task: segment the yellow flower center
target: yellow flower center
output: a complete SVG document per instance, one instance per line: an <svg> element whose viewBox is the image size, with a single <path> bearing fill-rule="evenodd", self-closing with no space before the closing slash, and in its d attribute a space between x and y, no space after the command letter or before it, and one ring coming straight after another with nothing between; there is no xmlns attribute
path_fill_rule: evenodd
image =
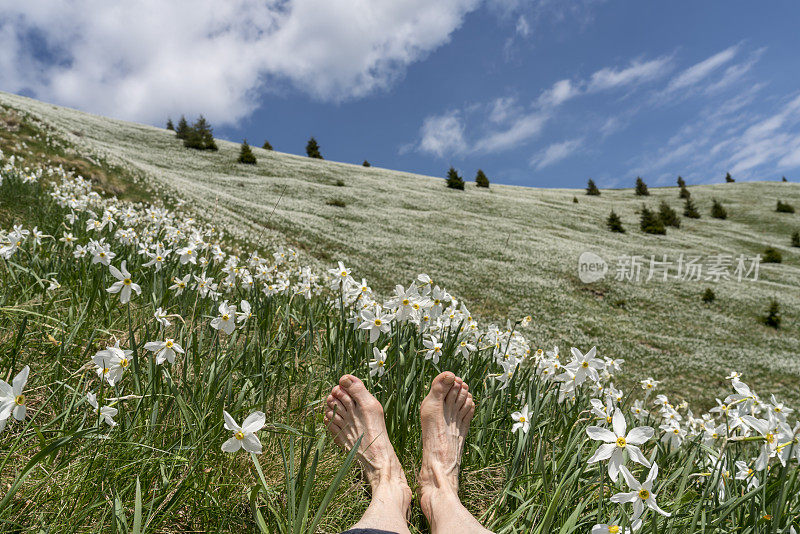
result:
<svg viewBox="0 0 800 534"><path fill-rule="evenodd" d="M102 369L103 374L107 374L110 370L109 368L103 368L103 371Z"/></svg>
<svg viewBox="0 0 800 534"><path fill-rule="evenodd" d="M157 262L162 262L163 260L164 259L160 256L157 256L156 259Z"/></svg>
<svg viewBox="0 0 800 534"><path fill-rule="evenodd" d="M122 282L126 285L131 285L132 281L130 278L127 278Z"/></svg>
<svg viewBox="0 0 800 534"><path fill-rule="evenodd" d="M621 448L624 448L626 445L626 441L625 437L618 437L616 441L617 446Z"/></svg>
<svg viewBox="0 0 800 534"><path fill-rule="evenodd" d="M126 368L129 364L129 360L126 358L122 358L120 361L120 365L122 368Z"/></svg>
<svg viewBox="0 0 800 534"><path fill-rule="evenodd" d="M680 433L680 429L679 428L675 428L673 431L674 434L678 435Z"/></svg>
<svg viewBox="0 0 800 534"><path fill-rule="evenodd" d="M643 488L639 490L638 494L639 498L643 500L647 500L650 496L650 492Z"/></svg>
<svg viewBox="0 0 800 534"><path fill-rule="evenodd" d="M15 404L19 406L23 406L25 403L25 396L23 395L17 395L15 399Z"/></svg>
<svg viewBox="0 0 800 534"><path fill-rule="evenodd" d="M608 424L612 423L612 415L611 417L610 415L606 417L606 420Z"/></svg>
<svg viewBox="0 0 800 534"><path fill-rule="evenodd" d="M380 319L376 318L374 322L374 323L376 326L380 326L382 323L382 321Z"/></svg>
<svg viewBox="0 0 800 534"><path fill-rule="evenodd" d="M348 275L347 271L341 271L340 276L345 277Z"/></svg>
<svg viewBox="0 0 800 534"><path fill-rule="evenodd" d="M378 366L383 367L385 363L384 361L380 360L378 360Z"/></svg>
<svg viewBox="0 0 800 534"><path fill-rule="evenodd" d="M616 525L610 525L608 528L608 530L609 534L618 534L620 531L620 527Z"/></svg>
<svg viewBox="0 0 800 534"><path fill-rule="evenodd" d="M223 314L222 316L222 320L224 321L228 321L229 319L229 315L227 314Z"/></svg>
<svg viewBox="0 0 800 534"><path fill-rule="evenodd" d="M170 340L168 340L165 345L166 345L167 348L172 348L174 343Z"/></svg>
<svg viewBox="0 0 800 534"><path fill-rule="evenodd" d="M586 361L585 360L582 364L583 369L584 368L588 368L589 367L589 363Z"/></svg>
<svg viewBox="0 0 800 534"><path fill-rule="evenodd" d="M234 436L237 440L242 440L244 439L244 435L242 431L239 431L235 433Z"/></svg>
<svg viewBox="0 0 800 534"><path fill-rule="evenodd" d="M520 422L525 423L527 420L525 416L520 416L519 421Z"/></svg>
<svg viewBox="0 0 800 534"><path fill-rule="evenodd" d="M774 443L775 439L775 438L774 434L770 433L768 433L765 437L766 441L771 444L772 443Z"/></svg>
<svg viewBox="0 0 800 534"><path fill-rule="evenodd" d="M410 302L409 299L405 298L407 299L403 299L402 304L405 306L409 305Z"/></svg>
<svg viewBox="0 0 800 534"><path fill-rule="evenodd" d="M99 255L100 257L104 257L107 255L104 252L100 252Z"/></svg>

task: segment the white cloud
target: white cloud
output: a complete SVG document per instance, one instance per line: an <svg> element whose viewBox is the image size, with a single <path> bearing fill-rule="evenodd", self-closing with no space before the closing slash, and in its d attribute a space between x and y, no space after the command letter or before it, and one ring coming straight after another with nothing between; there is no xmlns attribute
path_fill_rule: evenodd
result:
<svg viewBox="0 0 800 534"><path fill-rule="evenodd" d="M580 94L580 89L568 79L563 79L553 84L553 86L549 89L544 91L539 97L538 102L541 107L555 107Z"/></svg>
<svg viewBox="0 0 800 534"><path fill-rule="evenodd" d="M564 141L560 143L555 143L550 145L531 159L530 164L538 170L545 168L561 161L573 155L583 144L583 139L573 139Z"/></svg>
<svg viewBox="0 0 800 534"><path fill-rule="evenodd" d="M734 58L738 51L738 45L734 45L686 69L672 79L666 89L667 92L672 92L692 86L703 80L720 67Z"/></svg>
<svg viewBox="0 0 800 534"><path fill-rule="evenodd" d="M531 33L531 28L525 16L520 16L517 21L516 26L516 33L521 36L525 38L529 37Z"/></svg>
<svg viewBox="0 0 800 534"><path fill-rule="evenodd" d="M510 125L503 129L491 132L484 136L475 143L475 150L481 152L491 153L510 149L531 138L540 133L544 126L547 120L547 115L537 112L519 117L512 121Z"/></svg>
<svg viewBox="0 0 800 534"><path fill-rule="evenodd" d="M480 0L406 0L402 2L365 0L225 0L200 0L176 2L110 2L102 0L29 0L0 4L0 70L4 90L28 92L39 98L125 119L161 123L167 115L203 113L216 123L232 122L250 113L258 104L258 94L264 90L279 90L289 84L319 99L336 101L361 96L386 88L404 72L404 68L445 43L467 13L477 7Z"/></svg>
<svg viewBox="0 0 800 534"><path fill-rule="evenodd" d="M639 60L633 61L629 67L622 69L604 68L592 74L588 89L590 91L598 91L616 88L623 86L639 84L654 80L664 75L671 70L672 66L671 58L667 57L662 57L652 60L643 62Z"/></svg>
<svg viewBox="0 0 800 534"><path fill-rule="evenodd" d="M467 146L464 137L464 125L461 117L456 111L442 115L427 117L424 121L421 130L421 140L419 144L419 150L441 157L460 154L466 150Z"/></svg>

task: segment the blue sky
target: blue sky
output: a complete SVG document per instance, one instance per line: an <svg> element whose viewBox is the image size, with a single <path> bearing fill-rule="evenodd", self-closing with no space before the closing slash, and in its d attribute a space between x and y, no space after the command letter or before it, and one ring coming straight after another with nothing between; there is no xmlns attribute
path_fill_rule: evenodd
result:
<svg viewBox="0 0 800 534"><path fill-rule="evenodd" d="M365 159L378 166L440 176L453 164L470 180L481 167L493 182L533 186L582 187L590 176L602 187L629 186L638 174L652 185L673 184L678 173L690 183L720 182L729 170L737 180L800 178L800 3L787 1L771 2L768 9L751 2L666 2L458 0L390 2L289 0L278 1L232 0L229 11L198 1L190 13L178 2L145 14L109 12L103 1L77 0L94 19L47 11L44 3L0 8L0 41L8 52L0 53L0 88L91 111L158 125L169 115L206 113L220 137L259 145L267 138L277 150L301 154L310 134L317 138L327 159L357 163ZM240 21L242 11L253 15L245 24ZM137 22L115 26L117 19Z"/></svg>

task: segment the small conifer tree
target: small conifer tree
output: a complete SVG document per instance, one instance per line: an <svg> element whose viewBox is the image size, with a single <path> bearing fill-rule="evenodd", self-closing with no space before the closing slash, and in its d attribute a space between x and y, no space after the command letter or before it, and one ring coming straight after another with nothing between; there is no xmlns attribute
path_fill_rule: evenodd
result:
<svg viewBox="0 0 800 534"><path fill-rule="evenodd" d="M212 128L203 115L200 115L193 125L188 130L184 140L184 144L187 148L191 148L201 150L210 150L214 151L219 150L214 140Z"/></svg>
<svg viewBox="0 0 800 534"><path fill-rule="evenodd" d="M716 300L716 296L714 291L710 288L706 288L703 294L702 299L703 302L709 304L715 301Z"/></svg>
<svg viewBox="0 0 800 534"><path fill-rule="evenodd" d="M268 140L265 140L262 146L262 149L267 150L273 150L273 148L271 144L270 144Z"/></svg>
<svg viewBox="0 0 800 534"><path fill-rule="evenodd" d="M482 170L479 168L476 174L475 181L477 187L489 188L490 184L488 178Z"/></svg>
<svg viewBox="0 0 800 534"><path fill-rule="evenodd" d="M696 208L691 198L687 197L685 200L684 210L683 215L688 218L699 219L701 216L699 212Z"/></svg>
<svg viewBox="0 0 800 534"><path fill-rule="evenodd" d="M784 175L782 178L782 182L786 182L788 181Z"/></svg>
<svg viewBox="0 0 800 534"><path fill-rule="evenodd" d="M168 118L166 125L166 129L168 130L175 131L175 127L171 119L172 118Z"/></svg>
<svg viewBox="0 0 800 534"><path fill-rule="evenodd" d="M635 192L636 196L649 196L649 192L647 186L641 177L637 177L636 181Z"/></svg>
<svg viewBox="0 0 800 534"><path fill-rule="evenodd" d="M766 315L763 319L764 324L775 329L779 329L781 324L780 307L777 301L773 299L770 303Z"/></svg>
<svg viewBox="0 0 800 534"><path fill-rule="evenodd" d="M640 221L640 228L645 233L660 235L666 234L666 229L659 216L645 206L642 206Z"/></svg>
<svg viewBox="0 0 800 534"><path fill-rule="evenodd" d="M800 247L800 232L796 231L792 234L791 243L792 247Z"/></svg>
<svg viewBox="0 0 800 534"><path fill-rule="evenodd" d="M677 181L678 186L681 188L685 188L686 184L684 179L680 176L678 176Z"/></svg>
<svg viewBox="0 0 800 534"><path fill-rule="evenodd" d="M676 228L680 228L680 220L675 210L670 207L665 201L662 201L660 205L659 212L659 217L662 223L666 226L671 226Z"/></svg>
<svg viewBox="0 0 800 534"><path fill-rule="evenodd" d="M579 202L576 196L573 196L573 202L574 204L578 204Z"/></svg>
<svg viewBox="0 0 800 534"><path fill-rule="evenodd" d="M776 211L782 213L795 213L795 209L793 205L786 203L785 203L780 200L777 201Z"/></svg>
<svg viewBox="0 0 800 534"><path fill-rule="evenodd" d="M765 263L782 263L782 254L778 250L773 247L768 247L763 251L762 261Z"/></svg>
<svg viewBox="0 0 800 534"><path fill-rule="evenodd" d="M365 159L362 164L363 167L371 167L371 164Z"/></svg>
<svg viewBox="0 0 800 534"><path fill-rule="evenodd" d="M621 219L617 213L613 209L607 219L607 227L613 232L624 233L626 232L622 224Z"/></svg>
<svg viewBox="0 0 800 534"><path fill-rule="evenodd" d="M463 179L457 172L454 167L451 166L448 171L446 180L446 184L448 188L456 189L460 190L464 190L465 185Z"/></svg>
<svg viewBox="0 0 800 534"><path fill-rule="evenodd" d="M238 159L238 163L246 164L255 165L257 162L256 158L251 149L245 138L241 146L240 153Z"/></svg>
<svg viewBox="0 0 800 534"><path fill-rule="evenodd" d="M186 119L182 114L177 127L175 131L177 138L185 140L188 135L190 128Z"/></svg>
<svg viewBox="0 0 800 534"><path fill-rule="evenodd" d="M735 181L732 177L730 173L726 173L725 179L726 183L734 183Z"/></svg>
<svg viewBox="0 0 800 534"><path fill-rule="evenodd" d="M728 214L727 215L727 211L721 203L715 199L713 199L713 203L711 211L711 217L719 219L726 219Z"/></svg>
<svg viewBox="0 0 800 534"><path fill-rule="evenodd" d="M601 193L592 179L589 179L587 184L586 193L587 195L592 196L599 196Z"/></svg>
<svg viewBox="0 0 800 534"><path fill-rule="evenodd" d="M689 190L685 187L681 187L679 193L679 198L683 199L687 199L691 197L691 194Z"/></svg>
<svg viewBox="0 0 800 534"><path fill-rule="evenodd" d="M318 159L324 159L321 154L319 146L315 138L311 137L307 143L306 148L306 152L308 157Z"/></svg>

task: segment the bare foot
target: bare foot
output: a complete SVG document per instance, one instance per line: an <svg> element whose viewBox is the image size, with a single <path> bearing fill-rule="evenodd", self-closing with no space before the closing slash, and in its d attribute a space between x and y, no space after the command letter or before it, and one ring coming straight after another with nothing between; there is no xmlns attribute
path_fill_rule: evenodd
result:
<svg viewBox="0 0 800 534"><path fill-rule="evenodd" d="M343 375L339 381L339 385L335 386L326 400L325 422L336 443L348 451L352 449L359 437L363 437L357 452L357 457L373 491L373 500L379 492L381 500L397 505L403 517L406 517L411 498L411 493L403 470L387 434L382 405L366 388L362 381L353 375Z"/></svg>
<svg viewBox="0 0 800 534"><path fill-rule="evenodd" d="M465 382L450 372L443 372L434 379L428 394L421 404L421 419L423 450L422 462L418 480L423 511L430 507L430 500L446 494L456 496L458 491L459 470L465 441L476 406Z"/></svg>

